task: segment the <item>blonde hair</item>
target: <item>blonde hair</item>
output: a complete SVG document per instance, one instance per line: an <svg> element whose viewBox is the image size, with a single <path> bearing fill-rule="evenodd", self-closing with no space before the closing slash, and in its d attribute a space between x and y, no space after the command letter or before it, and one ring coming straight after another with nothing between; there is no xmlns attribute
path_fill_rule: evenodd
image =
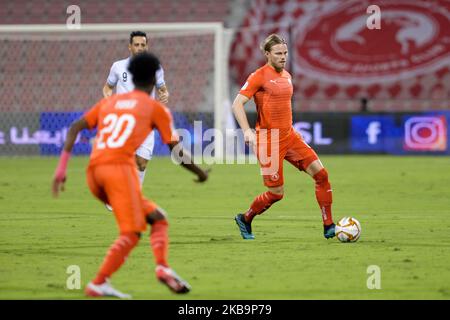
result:
<svg viewBox="0 0 450 320"><path fill-rule="evenodd" d="M264 52L270 52L272 47L279 44L283 44L287 45L287 43L285 39L277 34L271 34L261 43L260 48L264 54Z"/></svg>

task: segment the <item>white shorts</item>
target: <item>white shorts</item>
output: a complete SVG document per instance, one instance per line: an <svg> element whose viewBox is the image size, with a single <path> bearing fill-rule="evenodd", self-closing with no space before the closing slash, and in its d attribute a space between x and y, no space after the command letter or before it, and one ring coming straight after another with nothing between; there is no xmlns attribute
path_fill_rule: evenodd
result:
<svg viewBox="0 0 450 320"><path fill-rule="evenodd" d="M152 131L141 145L136 151L136 155L147 160L151 160L153 153L155 142L155 131Z"/></svg>

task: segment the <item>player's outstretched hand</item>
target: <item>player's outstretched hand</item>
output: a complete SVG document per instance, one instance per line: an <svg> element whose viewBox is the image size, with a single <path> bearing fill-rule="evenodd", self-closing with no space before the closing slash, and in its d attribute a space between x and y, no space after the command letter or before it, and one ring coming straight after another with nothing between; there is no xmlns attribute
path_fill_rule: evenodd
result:
<svg viewBox="0 0 450 320"><path fill-rule="evenodd" d="M158 90L158 95L160 102L164 103L162 104L167 104L168 102L169 94L167 90L160 90L162 89Z"/></svg>
<svg viewBox="0 0 450 320"><path fill-rule="evenodd" d="M64 191L64 184L66 180L66 174L67 164L69 160L70 156L70 151L65 150L64 148L61 154L59 162L54 174L52 186L52 192L54 197L57 197L60 191ZM73 135L72 140L72 144L75 140L76 134L72 134ZM72 127L70 131L69 129L69 133L70 135L72 131ZM71 150L72 145L70 145L70 150Z"/></svg>
<svg viewBox="0 0 450 320"><path fill-rule="evenodd" d="M255 155L257 155L256 142L256 135L253 129L249 129L244 132L244 140L247 145L251 148Z"/></svg>
<svg viewBox="0 0 450 320"><path fill-rule="evenodd" d="M198 173L198 178L195 180L194 181L198 183L202 183L204 182L208 179L209 173L211 170L211 168L207 168L209 169L203 170L199 175Z"/></svg>
<svg viewBox="0 0 450 320"><path fill-rule="evenodd" d="M60 191L64 191L65 190L64 186L66 179L65 173L64 175L61 175L55 174L52 185L52 192L54 197L58 197Z"/></svg>
<svg viewBox="0 0 450 320"><path fill-rule="evenodd" d="M256 145L256 135L254 130L250 128L251 129L247 129L244 133L244 139L245 143L249 145L250 146Z"/></svg>

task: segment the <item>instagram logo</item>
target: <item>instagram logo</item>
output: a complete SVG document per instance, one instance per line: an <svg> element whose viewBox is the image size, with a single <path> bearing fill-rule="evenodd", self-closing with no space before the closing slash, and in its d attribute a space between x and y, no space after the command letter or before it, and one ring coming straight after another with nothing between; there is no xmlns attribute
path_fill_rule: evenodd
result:
<svg viewBox="0 0 450 320"><path fill-rule="evenodd" d="M445 151L447 148L447 130L446 119L444 116L438 117L433 117L429 116L427 117L414 117L410 118L405 121L405 142L404 146L405 150L428 151Z"/></svg>

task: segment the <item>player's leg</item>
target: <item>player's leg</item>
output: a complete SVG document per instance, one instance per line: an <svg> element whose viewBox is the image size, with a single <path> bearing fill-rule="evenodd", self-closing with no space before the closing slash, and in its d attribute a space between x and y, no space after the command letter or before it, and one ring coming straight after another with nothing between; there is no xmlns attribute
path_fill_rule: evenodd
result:
<svg viewBox="0 0 450 320"><path fill-rule="evenodd" d="M146 172L147 166L149 160L142 157L136 154L135 159L138 171L138 174L141 187L142 186L144 181Z"/></svg>
<svg viewBox="0 0 450 320"><path fill-rule="evenodd" d="M260 215L272 206L276 202L283 198L284 190L283 186L279 186L277 187L268 187L267 191L257 196L253 201L249 209L245 213L236 215L235 220L241 232L241 236L245 239L250 240L255 238L252 232L252 228L251 224L255 216Z"/></svg>
<svg viewBox="0 0 450 320"><path fill-rule="evenodd" d="M254 217L263 213L273 205L276 202L282 199L284 195L284 189L283 185L279 185L281 186L276 186L272 187L268 186L267 191L257 196L253 201L249 209L245 212L244 217L246 223L252 223Z"/></svg>
<svg viewBox="0 0 450 320"><path fill-rule="evenodd" d="M315 181L315 195L321 211L324 228L324 234L325 238L329 238L334 237L334 225L332 217L332 191L328 176L328 173L322 164L314 150L307 144L303 140L300 136L296 135L294 142L286 154L286 160L302 171L304 171L310 175Z"/></svg>
<svg viewBox="0 0 450 320"><path fill-rule="evenodd" d="M88 172L87 176L88 184L92 194L102 202L103 202L108 211L112 212L112 207L109 203L107 196L103 189L99 187L94 178L94 176L93 172ZM92 167L91 169L90 167L89 171L93 171Z"/></svg>
<svg viewBox="0 0 450 320"><path fill-rule="evenodd" d="M140 233L128 232L122 232L109 249L99 270L96 276L87 286L85 292L87 296L95 297L100 296L112 296L120 298L131 298L131 296L123 293L114 288L109 281L111 277L123 264L132 250L137 244L140 237Z"/></svg>
<svg viewBox="0 0 450 320"><path fill-rule="evenodd" d="M169 243L167 215L162 209L157 207L154 203L142 197L144 212L151 212L146 217L147 223L151 226L150 239L150 243L154 256L156 264L156 268L155 271L157 279L164 284L172 291L176 293L185 293L189 292L191 288L189 284L179 276L178 276L174 270L169 267L168 260L168 247Z"/></svg>
<svg viewBox="0 0 450 320"><path fill-rule="evenodd" d="M335 236L335 226L333 222L332 215L332 190L327 171L324 167L319 159L312 161L306 168L305 171L314 179L315 183L315 189L316 199L318 203L321 210L324 227L324 236L327 238L331 238Z"/></svg>
<svg viewBox="0 0 450 320"><path fill-rule="evenodd" d="M272 147L267 147L267 145L258 145L258 158L264 183L267 188L267 191L259 195L254 199L249 208L244 214L239 214L234 218L244 239L254 239L254 236L252 232L251 223L256 216L262 214L276 202L282 199L284 194L284 190L283 186L284 182L283 173L283 159L286 149L284 145L276 145L269 143Z"/></svg>
<svg viewBox="0 0 450 320"><path fill-rule="evenodd" d="M148 162L152 158L155 141L155 133L153 130L147 137L140 147L136 151L136 163L138 170L138 174L141 187L144 181Z"/></svg>
<svg viewBox="0 0 450 320"><path fill-rule="evenodd" d="M89 167L86 173L86 177L88 186L92 194L99 200L104 203L108 203L108 198L106 193L103 188L98 182L97 176L95 171L95 167Z"/></svg>
<svg viewBox="0 0 450 320"><path fill-rule="evenodd" d="M137 245L139 240L141 231L145 231L145 220L142 214L142 209L139 195L140 189L135 167L127 165L106 165L102 166L98 166L88 171L88 185L95 196L102 200L109 200L114 210L115 215L120 231L119 236L109 249L97 274L94 280L89 283L85 291L88 296L113 296L121 298L128 298L129 296L120 292L113 288L109 282L110 277L123 265L132 249Z"/></svg>

